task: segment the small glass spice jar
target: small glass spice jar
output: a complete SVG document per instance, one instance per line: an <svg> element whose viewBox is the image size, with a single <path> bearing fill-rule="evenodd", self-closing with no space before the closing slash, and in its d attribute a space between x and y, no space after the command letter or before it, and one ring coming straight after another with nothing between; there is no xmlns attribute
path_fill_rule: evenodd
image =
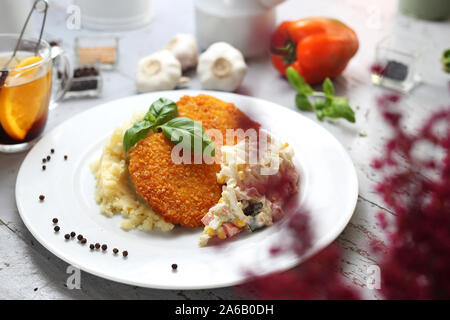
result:
<svg viewBox="0 0 450 320"><path fill-rule="evenodd" d="M93 97L99 97L102 91L103 82L100 70L96 64L92 66L82 66L76 67L73 71L73 75L71 79L67 89L64 95L64 99Z"/></svg>
<svg viewBox="0 0 450 320"><path fill-rule="evenodd" d="M396 36L389 36L379 42L376 48L375 64L371 68L371 78L373 83L377 85L404 92L408 92L418 84L420 83L420 77L417 70L420 56L420 50L417 42Z"/></svg>
<svg viewBox="0 0 450 320"><path fill-rule="evenodd" d="M101 68L107 70L115 69L117 65L119 57L119 39L116 37L110 37L91 36L87 37L75 37L75 55L79 65L92 65L97 64Z"/></svg>

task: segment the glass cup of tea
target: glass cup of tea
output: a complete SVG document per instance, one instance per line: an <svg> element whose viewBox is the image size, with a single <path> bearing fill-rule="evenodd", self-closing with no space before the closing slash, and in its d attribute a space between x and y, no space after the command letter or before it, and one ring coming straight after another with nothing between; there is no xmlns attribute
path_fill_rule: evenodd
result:
<svg viewBox="0 0 450 320"><path fill-rule="evenodd" d="M57 58L63 65L63 70L70 70L70 66L67 58L61 59L62 55L59 51L56 59L53 48L45 41L24 37L20 43L14 59L10 60L19 38L19 34L0 34L0 152L11 153L24 151L30 148L44 130L47 120L50 101L61 97L69 81L66 77L57 77L61 80L56 81L53 75L53 63Z"/></svg>

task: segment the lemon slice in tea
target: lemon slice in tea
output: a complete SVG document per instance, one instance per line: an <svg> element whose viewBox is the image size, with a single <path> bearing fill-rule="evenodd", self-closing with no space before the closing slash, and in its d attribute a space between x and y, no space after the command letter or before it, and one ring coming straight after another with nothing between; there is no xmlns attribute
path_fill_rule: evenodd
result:
<svg viewBox="0 0 450 320"><path fill-rule="evenodd" d="M50 89L48 76L44 75L36 79L32 79L37 71L37 68L23 71L11 71L9 75L14 77L14 81L12 81L0 91L0 123L5 132L13 139L19 141L24 140L28 132L32 127L39 115L43 113L40 111L47 107L48 97ZM20 61L13 69L17 69L34 64L43 59L40 57L32 56ZM24 82L20 81L24 76Z"/></svg>

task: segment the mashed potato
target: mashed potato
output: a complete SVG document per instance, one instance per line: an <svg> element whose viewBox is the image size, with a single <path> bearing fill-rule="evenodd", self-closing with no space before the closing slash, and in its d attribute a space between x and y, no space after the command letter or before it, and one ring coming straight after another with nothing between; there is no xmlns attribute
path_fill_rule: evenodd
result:
<svg viewBox="0 0 450 320"><path fill-rule="evenodd" d="M156 228L165 231L169 231L173 229L174 225L166 221L152 210L146 202L136 193L128 171L126 155L122 144L124 133L136 121L142 119L143 114L136 114L132 119L123 125L115 129L112 135L103 150L101 158L91 164L91 169L97 183L95 194L95 199L100 206L101 212L106 216L111 217L116 214L120 213L126 220L122 221L121 227L126 230L137 228L144 231L148 231Z"/></svg>

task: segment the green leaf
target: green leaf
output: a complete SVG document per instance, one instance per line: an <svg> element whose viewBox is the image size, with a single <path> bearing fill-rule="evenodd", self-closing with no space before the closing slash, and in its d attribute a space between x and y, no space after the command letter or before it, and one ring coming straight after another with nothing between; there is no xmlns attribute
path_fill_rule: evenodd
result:
<svg viewBox="0 0 450 320"><path fill-rule="evenodd" d="M300 93L306 96L311 95L314 93L313 89L306 82L300 74L292 67L288 67L286 70L286 76L288 80L295 89Z"/></svg>
<svg viewBox="0 0 450 320"><path fill-rule="evenodd" d="M123 140L123 145L126 152L140 140L146 137L151 129L155 132L160 128L166 137L177 144L180 144L195 151L200 145L202 154L206 151L210 151L210 155L214 156L216 152L216 146L209 136L205 132L201 125L191 119L183 117L177 118L178 112L176 103L166 98L160 98L152 103L143 120L137 122L130 128L126 131Z"/></svg>
<svg viewBox="0 0 450 320"><path fill-rule="evenodd" d="M144 119L145 119L153 123L157 120L156 119L154 115L149 111L145 114Z"/></svg>
<svg viewBox="0 0 450 320"><path fill-rule="evenodd" d="M209 145L211 149L211 156L215 156L216 148L214 143L211 139L205 132L201 125L191 119L184 117L177 117L179 118L174 118L158 127L162 129L163 134L169 139L176 144L181 144L184 148L193 150L200 153L200 150L196 150L200 145L202 154Z"/></svg>
<svg viewBox="0 0 450 320"><path fill-rule="evenodd" d="M140 140L144 138L148 133L152 126L151 122L147 120L141 120L143 121L138 121L130 128L125 132L123 140L123 144L125 151L126 152Z"/></svg>
<svg viewBox="0 0 450 320"><path fill-rule="evenodd" d="M324 118L325 117L324 112L323 110L317 110L316 115L319 120L322 121Z"/></svg>
<svg viewBox="0 0 450 320"><path fill-rule="evenodd" d="M166 98L161 98L153 102L144 118L144 119L149 121L153 123L155 130L157 125L158 126L174 118L178 115L178 111L176 103Z"/></svg>
<svg viewBox="0 0 450 320"><path fill-rule="evenodd" d="M322 85L323 89L324 92L327 97L333 97L335 90L334 91L334 86L331 80L327 77L324 81Z"/></svg>
<svg viewBox="0 0 450 320"><path fill-rule="evenodd" d="M301 93L297 93L295 99L296 105L300 110L305 111L313 111L314 109L313 105L312 105L307 96Z"/></svg>
<svg viewBox="0 0 450 320"><path fill-rule="evenodd" d="M316 99L314 102L314 108L317 110L321 110L325 108L326 106L326 101L323 99Z"/></svg>
<svg viewBox="0 0 450 320"><path fill-rule="evenodd" d="M448 58L450 58L450 48L449 48L445 50L444 49L443 56L443 57Z"/></svg>
<svg viewBox="0 0 450 320"><path fill-rule="evenodd" d="M331 105L327 107L322 111L324 111L324 115L330 118L343 118L353 123L355 122L355 114L353 110L348 103L348 101L346 97L335 97L331 99Z"/></svg>
<svg viewBox="0 0 450 320"><path fill-rule="evenodd" d="M350 106L346 97L334 97L335 91L332 81L328 78L325 79L322 85L323 89L323 93L314 91L297 72L294 68L290 67L286 71L286 75L289 81L298 92L295 98L296 105L300 110L307 111L315 111L318 119L322 121L325 117L334 118L343 118L353 123L355 122L355 114L353 110ZM313 105L308 98L312 94L314 101Z"/></svg>
<svg viewBox="0 0 450 320"><path fill-rule="evenodd" d="M442 66L444 71L446 72L450 72L450 49L448 49L444 51L441 59Z"/></svg>

